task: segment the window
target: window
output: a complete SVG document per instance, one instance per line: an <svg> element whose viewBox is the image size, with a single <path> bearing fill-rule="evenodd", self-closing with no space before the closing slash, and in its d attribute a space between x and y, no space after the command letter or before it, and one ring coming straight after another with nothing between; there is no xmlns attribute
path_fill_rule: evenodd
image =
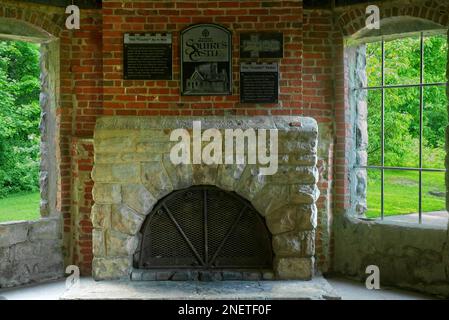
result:
<svg viewBox="0 0 449 320"><path fill-rule="evenodd" d="M357 166L367 171L366 210L365 214L367 218L382 218L400 222L439 223L447 224L447 214L445 207L445 130L448 123L446 86L447 54L447 34L421 34L390 40L384 40L366 44L366 84L354 89L367 98L367 113L366 120L368 129L367 164Z"/></svg>
<svg viewBox="0 0 449 320"><path fill-rule="evenodd" d="M40 200L39 185L40 163L40 138L39 125L41 110L39 102L39 95L41 91L39 57L39 44L17 41L0 41L0 222L26 220L35 220L40 218Z"/></svg>

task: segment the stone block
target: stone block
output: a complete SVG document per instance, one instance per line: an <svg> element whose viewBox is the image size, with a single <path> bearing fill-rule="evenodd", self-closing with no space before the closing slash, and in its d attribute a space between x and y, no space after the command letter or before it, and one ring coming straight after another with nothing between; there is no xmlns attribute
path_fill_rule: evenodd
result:
<svg viewBox="0 0 449 320"><path fill-rule="evenodd" d="M129 207L125 205L113 205L112 208L111 223L112 229L113 229L122 233L130 235L135 235L140 229L144 221L144 217L140 215Z"/></svg>
<svg viewBox="0 0 449 320"><path fill-rule="evenodd" d="M142 281L143 275L143 271L141 270L133 270L131 274L131 280L134 281Z"/></svg>
<svg viewBox="0 0 449 320"><path fill-rule="evenodd" d="M246 165L241 177L236 186L236 190L239 194L245 198L250 201L259 193L268 182L267 176L261 174L260 169L255 165Z"/></svg>
<svg viewBox="0 0 449 320"><path fill-rule="evenodd" d="M146 189L150 192L155 199L159 199L173 191L173 187L164 167L161 162L146 162L141 164L141 180Z"/></svg>
<svg viewBox="0 0 449 320"><path fill-rule="evenodd" d="M286 205L282 207L271 212L266 218L266 224L268 228L273 235L294 230L295 229L297 213L297 205Z"/></svg>
<svg viewBox="0 0 449 320"><path fill-rule="evenodd" d="M122 199L123 203L127 205L130 208L134 210L138 213L142 215L146 215L151 211L153 207L156 202L156 200L152 195L143 185L139 184L127 184L122 187Z"/></svg>
<svg viewBox="0 0 449 320"><path fill-rule="evenodd" d="M223 280L243 280L243 276L242 272L234 271L223 271L222 274Z"/></svg>
<svg viewBox="0 0 449 320"><path fill-rule="evenodd" d="M130 152L135 151L135 145L133 137L129 136L129 132L127 133L121 133L122 136L112 136L106 137L109 135L115 135L118 133L111 131L112 132L102 131L102 136L95 135L94 144L96 152L103 153L101 152L113 153Z"/></svg>
<svg viewBox="0 0 449 320"><path fill-rule="evenodd" d="M295 231L291 232L285 233L273 236L272 242L273 244L273 250L276 256L281 257L289 256L304 257L310 257L314 255L315 249L315 235L314 231Z"/></svg>
<svg viewBox="0 0 449 320"><path fill-rule="evenodd" d="M48 240L61 239L62 237L61 227L61 223L60 219L50 218L42 218L42 219L35 221L30 222L29 238L31 241L38 240Z"/></svg>
<svg viewBox="0 0 449 320"><path fill-rule="evenodd" d="M280 165L278 169L277 173L269 177L270 182L280 184L295 184L299 183L304 184L314 184L318 182L319 174L317 168L311 166L307 167L303 166L290 166Z"/></svg>
<svg viewBox="0 0 449 320"><path fill-rule="evenodd" d="M194 271L176 271L172 277L171 276L171 280L176 281L197 281L198 279L198 272Z"/></svg>
<svg viewBox="0 0 449 320"><path fill-rule="evenodd" d="M0 262L6 262L10 261L10 248L6 247L1 248L0 246Z"/></svg>
<svg viewBox="0 0 449 320"><path fill-rule="evenodd" d="M317 225L317 208L315 204L306 204L304 205L297 205L297 206L296 229L300 231L311 230L315 229Z"/></svg>
<svg viewBox="0 0 449 320"><path fill-rule="evenodd" d="M275 278L275 276L273 272L267 271L265 272L263 272L262 276L263 280L274 280Z"/></svg>
<svg viewBox="0 0 449 320"><path fill-rule="evenodd" d="M259 272L242 272L243 280L248 281L258 281L262 279L262 274Z"/></svg>
<svg viewBox="0 0 449 320"><path fill-rule="evenodd" d="M105 235L106 241L106 254L109 256L128 256L132 257L133 253L136 251L138 244L138 236L129 236L125 234L118 232L114 231L110 231Z"/></svg>
<svg viewBox="0 0 449 320"><path fill-rule="evenodd" d="M290 190L288 185L278 185L270 184L265 186L262 190L255 195L251 202L256 210L263 216L268 216L274 211L282 207L288 203L289 195Z"/></svg>
<svg viewBox="0 0 449 320"><path fill-rule="evenodd" d="M294 279L299 280L310 280L314 273L314 258L303 258L289 257L287 258L276 258L274 262L274 267L277 278L284 280Z"/></svg>
<svg viewBox="0 0 449 320"><path fill-rule="evenodd" d="M124 164L113 164L111 168L111 176L112 182L117 182L122 184L129 183L139 183L140 181L140 165L138 164L130 163L126 163Z"/></svg>
<svg viewBox="0 0 449 320"><path fill-rule="evenodd" d="M294 185L290 186L290 201L295 204L311 204L315 203L318 199L320 194L319 190L315 184L311 184L313 185Z"/></svg>
<svg viewBox="0 0 449 320"><path fill-rule="evenodd" d="M0 247L8 247L15 244L20 243L27 241L28 237L29 227L29 222L24 221L22 222L8 222L0 224Z"/></svg>
<svg viewBox="0 0 449 320"><path fill-rule="evenodd" d="M217 186L225 190L229 190L231 191L235 189L235 186L241 177L244 170L247 164L222 164L224 165L219 165L218 169L217 178Z"/></svg>
<svg viewBox="0 0 449 320"><path fill-rule="evenodd" d="M295 154L289 153L291 154L279 154L279 159L278 157L279 165L290 165L309 166L315 166L317 163L317 155L315 154Z"/></svg>
<svg viewBox="0 0 449 320"><path fill-rule="evenodd" d="M156 280L159 281L165 281L170 280L174 273L175 272L169 271L158 271L156 275Z"/></svg>
<svg viewBox="0 0 449 320"><path fill-rule="evenodd" d="M181 189L189 187L193 184L193 172L192 165L188 164L180 164L176 165L172 163L170 159L170 155L166 153L163 157L163 165L166 170L172 185L174 189Z"/></svg>
<svg viewBox="0 0 449 320"><path fill-rule="evenodd" d="M218 171L218 165L211 165L196 164L192 165L192 172L193 184L196 185L215 185L216 183Z"/></svg>
<svg viewBox="0 0 449 320"><path fill-rule="evenodd" d="M93 274L93 278L96 280L103 280L122 279L126 278L129 279L129 275L131 271L132 262L130 257L110 257L104 258L94 257L92 264Z"/></svg>
<svg viewBox="0 0 449 320"><path fill-rule="evenodd" d="M93 254L98 257L106 255L105 244L104 230L100 229L93 229L92 232L92 236Z"/></svg>
<svg viewBox="0 0 449 320"><path fill-rule="evenodd" d="M145 281L155 281L156 279L157 272L155 271L144 270L142 274L142 280Z"/></svg>
<svg viewBox="0 0 449 320"><path fill-rule="evenodd" d="M91 217L92 223L94 228L110 228L111 226L111 218L112 206L109 204L103 204L95 203L92 208L91 213Z"/></svg>
<svg viewBox="0 0 449 320"><path fill-rule="evenodd" d="M117 184L111 184L95 183L92 193L93 193L93 198L95 202L95 203L102 204L109 204L120 203L121 201L121 186Z"/></svg>

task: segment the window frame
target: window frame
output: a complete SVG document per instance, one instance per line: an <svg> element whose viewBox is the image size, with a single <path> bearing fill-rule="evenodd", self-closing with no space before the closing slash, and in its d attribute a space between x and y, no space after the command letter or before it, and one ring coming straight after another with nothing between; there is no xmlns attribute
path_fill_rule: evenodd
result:
<svg viewBox="0 0 449 320"><path fill-rule="evenodd" d="M445 82L438 82L426 83L424 80L424 39L427 35L422 31L418 33L420 38L420 68L419 83L411 84L385 84L385 42L392 39L389 37L387 41L383 36L380 40L374 42L381 42L381 84L376 86L369 86L366 82L366 86L356 87L352 89L355 91L365 91L366 93L370 90L380 90L381 94L381 160L380 165L355 165L354 169L379 170L381 174L381 211L380 220L384 221L385 213L384 205L385 201L384 197L385 175L385 170L411 171L418 172L419 176L418 207L418 221L421 226L422 222L422 201L423 196L422 191L423 187L422 172L438 172L447 173L447 168L423 168L423 125L424 103L424 88L429 87L449 87L449 80ZM411 167L407 167L385 166L385 90L394 88L419 88L419 164L417 168ZM440 31L442 32L433 33L429 36L441 35L447 35L447 31ZM405 37L413 36L413 34L410 34ZM403 37L399 36L395 39Z"/></svg>

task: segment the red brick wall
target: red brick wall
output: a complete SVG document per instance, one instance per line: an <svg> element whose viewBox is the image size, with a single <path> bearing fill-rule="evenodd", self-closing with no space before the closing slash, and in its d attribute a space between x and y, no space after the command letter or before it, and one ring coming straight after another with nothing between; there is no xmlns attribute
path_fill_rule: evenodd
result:
<svg viewBox="0 0 449 320"><path fill-rule="evenodd" d="M103 1L103 32L104 114L111 115L244 115L297 114L301 113L301 97L302 17L302 1L264 1L260 0L248 1L132 1L108 1ZM228 28L233 34L233 94L229 96L217 96L197 97L181 96L179 85L180 69L179 36L181 30L194 23L216 23ZM256 31L280 31L284 33L284 58L280 60L280 96L278 104L239 104L239 45L239 32ZM144 81L122 80L122 50L123 32L173 32L173 81Z"/></svg>
<svg viewBox="0 0 449 320"><path fill-rule="evenodd" d="M93 256L92 251L92 234L91 209L93 204L92 195L93 182L91 178L91 173L93 166L94 150L92 140L88 139L73 138L71 146L72 164L72 176L73 182L71 192L72 211L71 212L71 231L70 236L72 240L72 259L71 263L79 266L81 273L87 275L91 273L92 261Z"/></svg>
<svg viewBox="0 0 449 320"><path fill-rule="evenodd" d="M318 268L322 271L327 271L330 265L329 241L331 232L332 202L332 185L334 134L334 68L335 62L333 48L333 20L331 11L307 10L304 14L303 37L303 67L302 74L303 114L313 117L318 121L320 133L318 159L318 168L320 173L318 185L321 195L317 202L318 212L318 224L316 232L316 261Z"/></svg>
<svg viewBox="0 0 449 320"><path fill-rule="evenodd" d="M66 30L62 33L67 36L61 38L61 100L59 112L60 116L61 179L61 211L64 217L64 237L66 260L66 264L74 264L79 266L83 275L89 275L91 271L92 252L91 225L90 213L92 204L91 190L93 186L90 177L93 161L93 145L83 138L92 138L97 114L101 116L103 95L102 80L102 23L101 12L97 10L81 10L81 30Z"/></svg>

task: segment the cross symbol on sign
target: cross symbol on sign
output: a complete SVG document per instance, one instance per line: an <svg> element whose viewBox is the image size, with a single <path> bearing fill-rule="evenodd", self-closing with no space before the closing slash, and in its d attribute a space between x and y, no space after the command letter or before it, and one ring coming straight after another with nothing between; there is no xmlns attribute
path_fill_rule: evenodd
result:
<svg viewBox="0 0 449 320"><path fill-rule="evenodd" d="M248 40L243 41L243 51L249 51L251 56L251 58L258 58L260 52L275 52L280 50L280 42L276 40L272 39L273 40L262 40L260 39L260 35L256 34L252 34L254 35L250 35L250 39Z"/></svg>

